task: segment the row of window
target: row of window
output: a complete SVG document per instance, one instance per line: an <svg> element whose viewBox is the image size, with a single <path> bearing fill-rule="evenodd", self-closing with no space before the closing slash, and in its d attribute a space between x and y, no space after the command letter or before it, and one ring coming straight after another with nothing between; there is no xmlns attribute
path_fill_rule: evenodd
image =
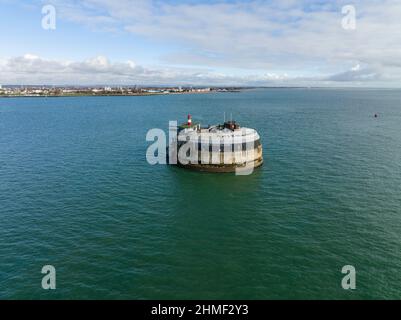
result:
<svg viewBox="0 0 401 320"><path fill-rule="evenodd" d="M218 150L218 146L210 144L206 144L198 143L198 151L205 151L209 150L209 152L216 151L222 152L226 151L231 152L244 151L253 149L258 148L261 144L260 139L259 139L252 142L239 144L231 144L231 151L230 149L230 145L228 145L220 144L219 148Z"/></svg>

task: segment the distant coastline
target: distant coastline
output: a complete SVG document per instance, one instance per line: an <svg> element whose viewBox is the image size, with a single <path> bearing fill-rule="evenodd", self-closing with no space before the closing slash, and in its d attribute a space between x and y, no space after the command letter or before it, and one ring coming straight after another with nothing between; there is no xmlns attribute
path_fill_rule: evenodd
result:
<svg viewBox="0 0 401 320"><path fill-rule="evenodd" d="M136 87L83 87L40 86L9 86L5 87L0 87L0 98L27 97L71 97L94 96L150 96L159 95L182 94L200 94L215 93L238 92L246 88L236 87L195 87Z"/></svg>
<svg viewBox="0 0 401 320"><path fill-rule="evenodd" d="M356 87L304 87L300 86L288 87L283 86L271 87L266 86L260 87L183 87L140 87L136 86L132 87L127 86L121 87L116 86L112 87L93 86L89 87L79 86L41 86L31 85L19 86L15 85L5 86L0 86L0 98L29 97L83 97L138 96L174 95L181 94L199 94L222 93L232 93L241 92L246 90L269 89L298 89L312 90L316 89L335 90L400 90L400 88Z"/></svg>
<svg viewBox="0 0 401 320"><path fill-rule="evenodd" d="M400 88L370 87L325 87L279 86L262 86L253 87L249 86L243 87L227 87L179 87L167 86L161 87L115 86L111 87L97 86L59 86L19 85L0 86L0 98L27 97L75 97L126 96L148 96L163 95L186 94L199 94L222 93L233 93L247 90L268 89L301 89L312 90L316 89L335 90L400 90Z"/></svg>

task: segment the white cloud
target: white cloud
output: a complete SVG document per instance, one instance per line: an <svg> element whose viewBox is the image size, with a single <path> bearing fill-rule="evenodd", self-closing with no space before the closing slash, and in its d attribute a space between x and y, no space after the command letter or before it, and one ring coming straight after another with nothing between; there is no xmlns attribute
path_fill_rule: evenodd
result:
<svg viewBox="0 0 401 320"><path fill-rule="evenodd" d="M38 56L31 54L27 53L29 54L25 54L23 57L24 59L28 61L31 60L38 60L39 58Z"/></svg>
<svg viewBox="0 0 401 320"><path fill-rule="evenodd" d="M381 80L381 76L376 70L367 68L368 69L360 69L360 67L355 67L351 69L351 70L337 74L331 76L327 78L327 80L341 82L368 82L377 81Z"/></svg>
<svg viewBox="0 0 401 320"><path fill-rule="evenodd" d="M0 59L0 83L7 84L55 84L64 85L122 84L129 85L139 84L156 85L221 85L244 86L327 86L343 86L354 81L372 83L372 81L382 80L382 76L372 69L352 69L345 72L324 77L310 77L290 76L285 73L266 72L262 74L252 73L237 75L202 69L178 68L149 68L141 66L130 60L123 62L112 62L107 57L99 56L82 61L64 61L45 59L32 54L5 59Z"/></svg>
<svg viewBox="0 0 401 320"><path fill-rule="evenodd" d="M104 56L99 56L83 61L62 61L45 59L32 54L26 54L22 56L5 59L0 59L0 82L10 84L125 84L133 84L137 83L152 84L174 84L178 83L189 84L233 84L237 83L246 84L252 81L262 83L271 80L279 80L284 79L284 76L269 73L262 76L232 76L221 73L209 71L192 69L172 68L146 68L137 64L130 60L123 62L112 62Z"/></svg>
<svg viewBox="0 0 401 320"><path fill-rule="evenodd" d="M95 30L128 32L145 38L153 44L174 43L178 49L174 52L159 56L159 63L163 65L180 66L179 70L155 68L159 71L150 70L129 62L111 64L102 58L69 64L66 72L103 74L105 81L110 79L111 75L121 75L123 81L142 79L189 81L194 75L193 69L205 68L192 79L234 80L235 76L221 75L221 70L238 70L237 74L243 74L237 79L245 79L252 75L256 82L265 81L287 82L296 79L328 80L335 82L366 82L370 85L376 81L378 85L399 85L401 80L401 2L397 0L355 0L352 4L357 8L357 30L344 30L341 26L341 8L349 1L338 0L329 2L300 0L272 1L253 0L228 2L224 1L202 3L193 1L189 3L154 0L85 0L81 1L67 0L45 0L55 5L60 18L86 25ZM8 61L18 70L17 62L26 65L28 59L15 58ZM36 67L41 61L36 61ZM189 66L189 70L182 69Z"/></svg>

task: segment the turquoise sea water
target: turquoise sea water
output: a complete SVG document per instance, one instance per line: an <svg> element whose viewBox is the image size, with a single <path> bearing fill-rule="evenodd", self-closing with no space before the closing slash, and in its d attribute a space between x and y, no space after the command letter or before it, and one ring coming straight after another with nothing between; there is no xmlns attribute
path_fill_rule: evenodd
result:
<svg viewBox="0 0 401 320"><path fill-rule="evenodd" d="M379 90L268 89L234 93L140 97L18 98L0 100L0 299L58 299L62 298L95 299L279 299L328 299L401 298L401 90ZM254 127L262 137L265 165L250 176L199 173L173 167L148 165L144 156L149 143L144 138L150 128L168 129L168 120L184 121L188 113L205 125L222 121L224 111L245 126ZM355 266L357 273L357 290L348 292L341 288L341 267L348 264ZM54 292L41 289L41 268L49 263L57 269L57 288Z"/></svg>

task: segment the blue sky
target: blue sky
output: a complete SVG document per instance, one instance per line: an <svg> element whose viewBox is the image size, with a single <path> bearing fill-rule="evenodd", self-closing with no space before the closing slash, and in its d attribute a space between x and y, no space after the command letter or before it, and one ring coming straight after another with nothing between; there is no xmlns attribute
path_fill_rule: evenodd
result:
<svg viewBox="0 0 401 320"><path fill-rule="evenodd" d="M169 52L167 46L149 43L146 39L123 32L106 32L75 23L65 19L57 19L56 31L43 31L41 24L43 16L41 12L41 5L34 5L30 6L22 5L17 5L11 2L7 2L2 5L0 13L0 26L1 30L10 30L2 35L5 44L9 44L1 48L1 56L15 56L22 55L29 52L40 56L57 59L70 59L79 60L98 55L104 55L114 60L124 60L133 58L133 55L146 63L151 61L153 55L164 52Z"/></svg>
<svg viewBox="0 0 401 320"><path fill-rule="evenodd" d="M306 0L265 1L261 0L233 1L208 1L104 0L33 0L29 1L9 0L0 0L0 27L2 31L2 44L0 52L0 84L186 84L201 85L324 86L399 87L401 83L401 20L401 2L393 0L338 1ZM56 10L56 30L46 30L42 28L42 6L51 4ZM341 11L344 5L352 5L356 13L356 28L344 29L343 21L347 15Z"/></svg>

